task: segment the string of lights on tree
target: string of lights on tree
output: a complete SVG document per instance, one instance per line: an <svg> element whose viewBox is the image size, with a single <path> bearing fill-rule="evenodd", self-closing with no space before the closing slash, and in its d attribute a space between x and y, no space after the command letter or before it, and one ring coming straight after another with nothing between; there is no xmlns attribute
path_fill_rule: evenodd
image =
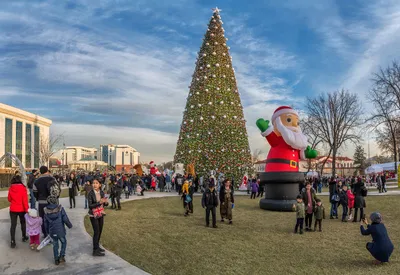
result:
<svg viewBox="0 0 400 275"><path fill-rule="evenodd" d="M245 173L251 169L251 157L242 106L235 76L235 70L232 66L232 58L229 53L230 48L227 44L228 38L225 38L223 24L220 14L221 9L215 8L201 47L199 51L187 101L183 116L174 162L186 164L194 163L197 174L205 174L212 170L224 173L226 177L233 178L237 180L241 179Z"/></svg>

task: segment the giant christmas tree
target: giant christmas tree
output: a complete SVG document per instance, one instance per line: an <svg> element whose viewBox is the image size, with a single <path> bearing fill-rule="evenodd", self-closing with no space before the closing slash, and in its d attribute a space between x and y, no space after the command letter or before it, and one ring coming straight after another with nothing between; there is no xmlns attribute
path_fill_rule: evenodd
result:
<svg viewBox="0 0 400 275"><path fill-rule="evenodd" d="M219 14L220 10L216 8L208 26L197 60L183 117L174 162L186 165L193 163L197 174L206 174L212 170L223 173L230 178L233 177L237 183L251 168L251 158L248 139L243 112L233 67L227 43L227 39L224 35L223 23Z"/></svg>

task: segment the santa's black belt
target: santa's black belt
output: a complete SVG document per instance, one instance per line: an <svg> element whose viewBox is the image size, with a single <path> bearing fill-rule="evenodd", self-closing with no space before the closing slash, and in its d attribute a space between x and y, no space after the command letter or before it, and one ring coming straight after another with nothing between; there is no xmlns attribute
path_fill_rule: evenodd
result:
<svg viewBox="0 0 400 275"><path fill-rule="evenodd" d="M279 158L274 158L270 159L267 159L266 164L271 163L279 163L288 164L293 168L297 168L298 166L298 162L294 161L295 160L290 160Z"/></svg>

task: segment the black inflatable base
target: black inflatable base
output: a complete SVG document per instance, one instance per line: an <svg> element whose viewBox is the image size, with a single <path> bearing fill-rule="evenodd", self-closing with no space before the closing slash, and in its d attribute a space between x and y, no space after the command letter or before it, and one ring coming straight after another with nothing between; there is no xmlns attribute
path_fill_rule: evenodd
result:
<svg viewBox="0 0 400 275"><path fill-rule="evenodd" d="M274 211L292 211L292 207L296 202L296 198L299 193L299 184L304 182L304 174L300 172L264 172L260 174L260 185L264 185L265 194L265 198L260 200L260 208L262 209Z"/></svg>
<svg viewBox="0 0 400 275"><path fill-rule="evenodd" d="M265 199L265 198L260 200L260 208L266 210L277 211L290 212L294 211L292 209L293 204L297 203L296 202L296 200L279 200Z"/></svg>

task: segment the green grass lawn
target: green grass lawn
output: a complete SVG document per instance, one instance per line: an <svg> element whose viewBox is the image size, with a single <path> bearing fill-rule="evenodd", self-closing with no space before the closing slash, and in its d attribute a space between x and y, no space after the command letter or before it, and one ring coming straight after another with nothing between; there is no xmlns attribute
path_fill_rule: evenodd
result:
<svg viewBox="0 0 400 275"><path fill-rule="evenodd" d="M371 241L370 237L361 236L358 223L342 223L338 220L323 220L323 232L307 232L303 235L293 234L296 213L274 212L262 210L258 206L259 200L251 200L246 196L237 196L233 215L233 225L218 223L218 229L205 228L204 211L200 206L200 197L194 199L194 215L184 218L182 203L178 197L174 198L149 199L124 203L120 212L106 210L105 224L101 241L105 247L132 264L152 274L361 274L400 274L400 253L397 248L400 242L400 210L400 197L395 196L377 197L367 197L367 213L377 210L381 211L390 236L396 248L392 256L390 264L379 266L372 265L373 259L365 248L366 242ZM89 220L86 216L85 225L91 235L91 228ZM326 215L329 219L329 207L326 203ZM322 200L327 201L326 195Z"/></svg>
<svg viewBox="0 0 400 275"><path fill-rule="evenodd" d="M69 196L69 192L68 194L69 191L67 187L66 189L62 189L60 196L60 198L64 198Z"/></svg>
<svg viewBox="0 0 400 275"><path fill-rule="evenodd" d="M7 199L7 197L3 198L4 197L0 198L0 209L6 208L9 207L8 197Z"/></svg>

